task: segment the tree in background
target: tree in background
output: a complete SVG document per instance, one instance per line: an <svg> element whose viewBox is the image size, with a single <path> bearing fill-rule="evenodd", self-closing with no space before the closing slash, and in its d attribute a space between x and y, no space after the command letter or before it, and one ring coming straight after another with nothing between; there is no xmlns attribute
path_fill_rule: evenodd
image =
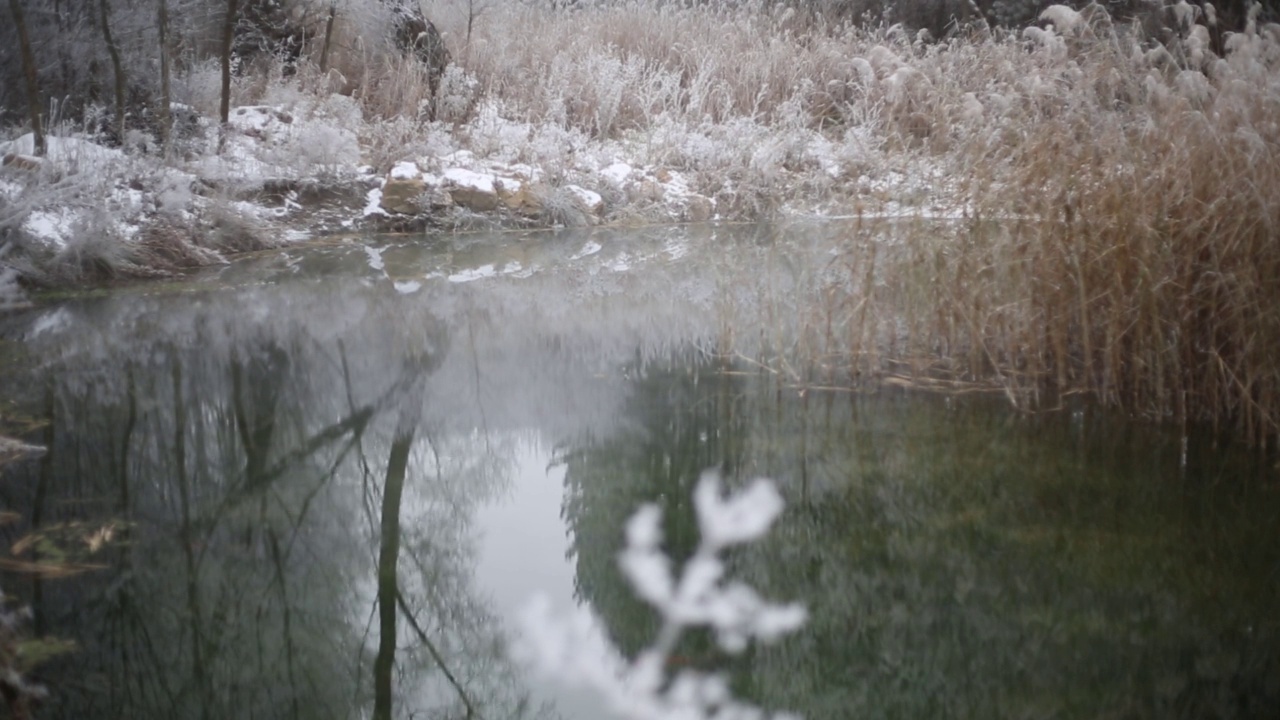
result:
<svg viewBox="0 0 1280 720"><path fill-rule="evenodd" d="M219 143L219 151L225 139L226 127L229 121L231 78L232 52L238 6L238 0L227 0L226 12L223 25L221 53L221 96L219 114L219 121L223 127L222 136Z"/></svg>
<svg viewBox="0 0 1280 720"><path fill-rule="evenodd" d="M30 121L34 138L34 148L36 155L43 156L46 150L42 119L35 59L32 50L22 6L20 0L9 0L10 11L13 17L15 29L18 35Z"/></svg>
<svg viewBox="0 0 1280 720"><path fill-rule="evenodd" d="M171 142L172 132L170 70L168 35L168 8L166 0L158 0L157 17L157 28L159 37L161 80L159 115L160 123L159 128L160 140L164 156L168 157L172 147Z"/></svg>
<svg viewBox="0 0 1280 720"><path fill-rule="evenodd" d="M111 12L108 0L100 0L99 4L101 28L103 39L108 50L113 68L114 80L113 86L114 92L114 130L119 141L123 142L125 135L125 92L126 80L119 48L110 30L110 18Z"/></svg>

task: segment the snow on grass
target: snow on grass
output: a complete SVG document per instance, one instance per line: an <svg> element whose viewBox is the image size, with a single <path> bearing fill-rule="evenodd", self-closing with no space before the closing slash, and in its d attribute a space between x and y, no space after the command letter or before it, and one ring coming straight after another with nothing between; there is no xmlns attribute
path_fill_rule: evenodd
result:
<svg viewBox="0 0 1280 720"><path fill-rule="evenodd" d="M633 168L628 164L620 162L615 162L602 169L599 174L604 178L620 186L624 184L633 172Z"/></svg>
<svg viewBox="0 0 1280 720"><path fill-rule="evenodd" d="M71 172L92 171L106 171L129 160L122 150L105 147L85 139L47 135L45 139L46 147L46 160L66 169ZM0 155L11 153L30 156L35 154L34 137L32 133L27 133L11 141L0 144Z"/></svg>
<svg viewBox="0 0 1280 720"><path fill-rule="evenodd" d="M74 208L63 206L45 210L38 210L31 212L21 226L23 230L37 240L59 250L65 248L72 233L80 213Z"/></svg>

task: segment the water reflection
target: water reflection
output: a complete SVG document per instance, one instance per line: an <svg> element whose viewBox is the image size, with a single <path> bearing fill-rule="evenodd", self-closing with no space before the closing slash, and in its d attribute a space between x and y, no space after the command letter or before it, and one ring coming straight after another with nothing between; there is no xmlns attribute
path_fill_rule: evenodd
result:
<svg viewBox="0 0 1280 720"><path fill-rule="evenodd" d="M77 649L43 665L38 672L55 691L40 712L45 717L361 717L526 717L540 714L503 652L503 630L472 583L475 550L470 522L477 508L508 488L512 443L449 424L433 410L433 378L457 350L456 330L423 307L408 313L390 296L368 291L345 297L347 322L328 304L254 306L252 298L211 295L193 298L173 314L152 314L154 300L63 307L58 337L47 331L28 339L34 366L10 375L6 392L44 415L46 458L11 468L3 488L4 507L22 509L23 519L4 528L9 541L37 537L30 560L51 565L84 550L73 528L117 527L117 538L92 556L96 570L54 580L45 572L6 577L4 589L32 603L35 633L74 640ZM121 332L102 344L82 342L105 313ZM151 321L190 322L185 333L154 332Z"/></svg>
<svg viewBox="0 0 1280 720"><path fill-rule="evenodd" d="M37 674L52 688L42 717L600 717L598 708L535 685L505 658L511 616L529 591L544 588L592 605L623 653L634 653L655 635L655 619L631 594L614 565L624 521L641 501L663 504L668 552L683 559L698 542L688 494L701 469L717 465L739 480L762 474L779 479L790 506L768 541L733 555L730 570L775 599L806 601L811 624L789 641L729 658L705 636L688 636L671 667L726 668L737 692L762 705L821 717L1268 717L1280 701L1280 625L1274 611L1280 579L1280 501L1271 467L1196 442L1187 447L1156 431L1092 412L1022 417L996 399L800 390L758 366L711 357L729 333L779 336L778 304L760 303L759 286L784 295L803 281L821 248L780 256L762 231L720 242L652 230L622 242L599 236L546 236L502 255L484 245L381 245L376 264L365 247L341 247L241 264L189 285L73 302L8 320L0 389L14 411L48 421L30 435L52 452L9 469L0 485L0 504L22 516L0 530L26 563L85 571L6 573L2 588L33 606L35 634L74 640L77 648L42 665ZM89 549L105 527L114 539Z"/></svg>
<svg viewBox="0 0 1280 720"><path fill-rule="evenodd" d="M697 528L686 498L698 469L718 464L742 480L761 474L781 480L790 508L766 541L735 556L731 571L776 599L805 598L812 621L791 640L728 658L706 637L690 638L671 665L729 668L737 692L769 707L800 711L807 717L1269 717L1280 702L1280 619L1274 611L1280 585L1280 495L1273 485L1251 484L1261 462L1200 445L1191 448L1191 473L1180 468L1181 443L1158 431L1107 417L1015 415L998 400L944 398L893 391L862 395L797 391L779 385L772 374L676 359L639 364L626 409L627 427L605 439L578 444L564 452L569 490L565 510L573 538L578 593L604 616L614 641L633 654L653 638L657 619L632 597L612 560L621 546L617 530L637 502L658 502L665 507L667 549L679 559L692 553Z"/></svg>

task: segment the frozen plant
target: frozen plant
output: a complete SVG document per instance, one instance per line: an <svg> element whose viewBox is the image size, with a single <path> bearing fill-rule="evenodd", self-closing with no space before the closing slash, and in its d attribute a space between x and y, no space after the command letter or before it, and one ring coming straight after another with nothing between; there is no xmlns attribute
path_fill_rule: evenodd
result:
<svg viewBox="0 0 1280 720"><path fill-rule="evenodd" d="M736 654L744 650L752 638L767 643L796 630L805 622L806 610L798 604L776 605L762 599L754 589L741 582L726 580L721 551L762 538L783 507L783 501L771 482L760 478L734 496L723 497L719 472L709 470L702 475L693 495L702 541L692 558L685 564L679 578L673 577L671 560L661 551L661 508L646 503L631 517L626 528L626 547L620 554L618 562L639 596L659 611L663 620L657 639L629 662L609 643L598 619L584 607L565 619L554 617L545 598L535 599L527 609L522 621L523 639L516 652L536 669L570 684L589 687L600 693L619 716L631 720L702 720L761 720L769 716L760 709L733 699L724 674L683 670L668 682L665 669L684 630L702 625L713 631L722 650ZM779 713L774 720L793 717Z"/></svg>

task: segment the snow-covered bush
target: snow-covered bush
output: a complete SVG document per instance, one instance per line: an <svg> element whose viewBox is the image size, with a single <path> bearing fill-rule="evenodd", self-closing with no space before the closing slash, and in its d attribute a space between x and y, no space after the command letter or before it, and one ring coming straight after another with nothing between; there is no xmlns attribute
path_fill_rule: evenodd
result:
<svg viewBox="0 0 1280 720"><path fill-rule="evenodd" d="M478 98L479 81L459 65L451 63L442 76L436 100L436 119L448 123L462 123L471 119Z"/></svg>
<svg viewBox="0 0 1280 720"><path fill-rule="evenodd" d="M540 671L571 684L588 687L601 694L618 716L635 720L657 720L715 718L722 720L759 720L767 716L761 710L733 698L724 674L682 670L669 678L668 664L684 631L701 626L713 632L722 650L734 655L743 652L751 640L768 643L800 628L807 616L800 604L777 605L764 600L747 584L727 579L722 553L730 548L761 539L783 508L783 500L769 480L759 480L726 499L718 471L705 472L693 493L702 543L675 577L671 560L662 552L661 511L655 504L641 507L626 526L626 547L619 556L619 564L640 598L657 610L663 619L657 639L633 659L626 659L609 643L599 621L585 608L567 619L553 616L545 599L535 599L526 610L517 655Z"/></svg>

